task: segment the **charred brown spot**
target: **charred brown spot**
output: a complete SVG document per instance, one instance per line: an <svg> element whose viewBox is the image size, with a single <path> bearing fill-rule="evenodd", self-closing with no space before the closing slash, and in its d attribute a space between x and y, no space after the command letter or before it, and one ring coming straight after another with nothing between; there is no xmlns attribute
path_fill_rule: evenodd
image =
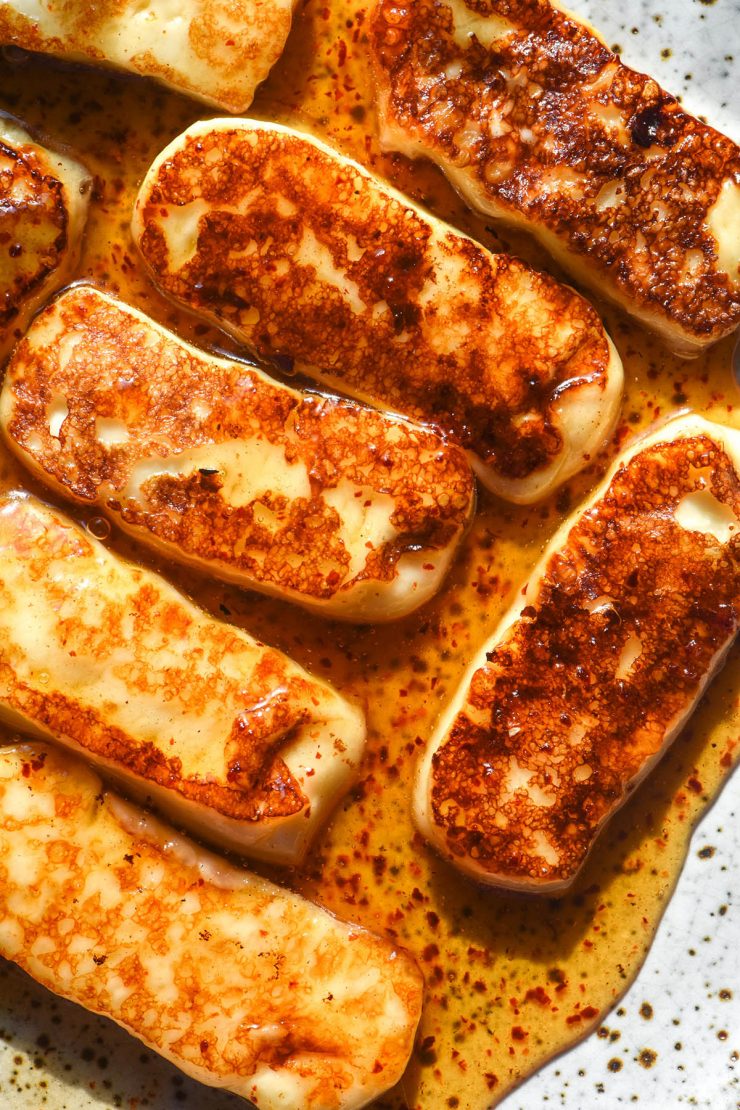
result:
<svg viewBox="0 0 740 1110"><path fill-rule="evenodd" d="M444 831L449 851L504 879L536 882L569 880L582 864L601 822L620 802L645 763L660 752L672 721L692 703L715 657L737 628L740 591L740 533L723 545L711 535L682 528L673 516L682 498L697 491L708 491L740 519L740 481L729 458L711 439L699 436L649 447L618 470L607 491L573 526L565 546L551 556L535 598L473 676L466 702L433 759L431 798L434 823Z"/></svg>
<svg viewBox="0 0 740 1110"><path fill-rule="evenodd" d="M454 183L474 206L502 219L526 218L535 232L546 232L577 259L591 282L643 316L698 342L720 337L740 324L740 290L736 273L726 274L718 264L716 241L705 221L724 183L740 176L740 149L732 141L691 116L653 80L626 67L584 25L544 0L492 0L484 5L465 0L459 4L481 19L504 20L510 30L485 48L474 34L463 44L455 33L453 8L446 2L399 5L393 0L379 0L370 23L385 139L423 152L454 174Z"/></svg>
<svg viewBox="0 0 740 1110"><path fill-rule="evenodd" d="M465 454L430 431L397 422L372 409L335 398L295 394L241 363L214 362L180 344L175 337L159 334L90 287L78 286L64 293L40 317L13 354L6 381L13 392L13 414L6 429L12 442L31 454L49 481L76 500L95 503L130 529L141 530L187 556L236 571L256 582L325 601L363 580L393 581L403 554L420 549L441 550L461 534L472 508L473 480ZM175 454L251 439L278 450L288 466L304 466L309 494L289 497L268 487L248 499L229 498L220 469L203 464L189 474L155 473L142 482L140 493L132 494L129 481L137 463L161 455L163 438ZM361 550L362 559L349 574L354 552L330 496L343 482L355 487L363 505L375 498L391 498L392 539ZM56 342L43 338L47 323L77 336L73 355L65 361ZM48 407L53 394L63 396L68 410L59 439L50 434ZM125 442L107 445L97 436L98 419L116 420L127 430ZM130 383L124 392L117 385L123 367Z"/></svg>
<svg viewBox="0 0 740 1110"><path fill-rule="evenodd" d="M30 148L24 152L0 141L0 328L5 327L16 317L26 302L61 264L67 250L68 213L61 181L45 173L38 159Z"/></svg>
<svg viewBox="0 0 740 1110"><path fill-rule="evenodd" d="M549 466L563 449L559 411L565 395L588 385L603 388L610 356L607 340L595 311L571 290L509 256L493 256L471 240L434 226L422 213L389 194L365 172L316 147L301 136L236 125L186 136L145 184L138 205L140 247L156 281L172 296L224 325L265 360L286 359L330 384L431 424L476 453L504 479L522 479ZM168 246L168 215L195 201L208 206L198 226L196 251L186 263L176 266Z"/></svg>

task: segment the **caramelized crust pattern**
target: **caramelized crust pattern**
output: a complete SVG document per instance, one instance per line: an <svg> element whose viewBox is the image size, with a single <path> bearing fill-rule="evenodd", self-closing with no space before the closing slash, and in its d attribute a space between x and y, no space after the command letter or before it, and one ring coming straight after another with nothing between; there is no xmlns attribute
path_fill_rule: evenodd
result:
<svg viewBox="0 0 740 1110"><path fill-rule="evenodd" d="M509 256L495 255L421 210L356 164L307 135L257 121L221 121L196 124L166 149L148 172L135 207L134 235L156 283L191 310L223 326L263 358L285 360L336 388L433 425L470 451L479 476L494 491L515 501L534 501L583 466L587 457L601 446L615 418L623 384L619 360L593 309L577 293Z"/></svg>
<svg viewBox="0 0 740 1110"><path fill-rule="evenodd" d="M147 77L231 112L244 111L251 103L256 88L280 56L290 29L294 0L188 0L176 9L169 0L98 0L93 4L70 0L57 0L52 4L42 0L4 0L0 5L0 42L65 59L115 67Z"/></svg>
<svg viewBox="0 0 740 1110"><path fill-rule="evenodd" d="M559 533L527 587L517 615L485 648L433 743L420 775L417 808L423 826L451 859L484 880L499 885L549 890L573 881L601 825L657 759L690 711L734 636L740 617L740 456L737 441L731 458L722 443L734 434L697 420L674 439L670 428L622 464L581 515Z"/></svg>
<svg viewBox="0 0 740 1110"><path fill-rule="evenodd" d="M413 156L425 155L439 163L473 207L530 229L579 279L597 288L658 331L681 353L690 353L732 331L740 321L740 149L730 140L686 113L655 81L628 68L581 22L544 0L419 0L415 3L379 0L371 24L384 143Z"/></svg>
<svg viewBox="0 0 740 1110"><path fill-rule="evenodd" d="M77 257L87 209L88 176L81 166L38 145L12 120L0 115L0 352L13 337L13 324L22 324L33 307L53 283L60 284L68 276Z"/></svg>
<svg viewBox="0 0 740 1110"><path fill-rule="evenodd" d="M63 294L37 318L10 361L0 402L0 418L11 447L53 488L84 503L96 504L142 540L222 577L309 605L330 614L359 619L381 619L402 614L425 600L438 587L473 510L474 483L464 452L429 431L347 401L301 393L272 381L255 368L209 356L182 342L141 314L91 287L77 285Z"/></svg>
<svg viewBox="0 0 740 1110"><path fill-rule="evenodd" d="M65 517L30 498L17 496L0 499L0 715L13 726L52 738L84 754L140 795L148 796L174 817L226 846L288 862L300 857L322 814L348 784L365 740L361 715L329 687L313 678L282 654L254 641L246 633L207 617L157 575L122 562Z"/></svg>
<svg viewBox="0 0 740 1110"><path fill-rule="evenodd" d="M37 744L0 750L0 954L15 961L44 986L114 1020L197 1080L240 1094L262 1110L276 1110L288 1106L319 1110L361 1107L397 1081L410 1054L422 999L422 979L412 959L379 937L341 921L303 899L221 861L103 790L100 781L73 758Z"/></svg>

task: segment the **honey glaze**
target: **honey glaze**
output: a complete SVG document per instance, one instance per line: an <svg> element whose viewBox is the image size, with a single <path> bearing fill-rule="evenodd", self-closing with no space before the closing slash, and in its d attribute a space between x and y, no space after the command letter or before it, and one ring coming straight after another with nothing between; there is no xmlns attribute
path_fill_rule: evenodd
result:
<svg viewBox="0 0 740 1110"><path fill-rule="evenodd" d="M474 652L490 634L562 518L595 483L613 454L639 430L685 408L738 427L729 339L693 363L675 361L660 344L618 313L598 306L624 360L627 386L622 417L607 451L549 501L535 507L515 508L482 493L475 521L441 596L422 610L387 627L359 627L310 618L295 607L213 582L155 560L113 528L109 546L159 569L201 605L282 650L365 707L369 726L368 751L357 786L343 802L302 868L289 874L260 869L339 914L392 938L417 956L427 981L426 1005L415 1052L402 1084L375 1106L391 1110L485 1110L549 1058L593 1030L637 974L681 869L692 829L738 761L740 656L735 650L680 738L604 832L571 893L557 899L537 899L481 889L440 860L415 833L408 814L414 762ZM0 61L0 105L56 141L69 144L96 175L96 191L79 275L106 287L206 349L234 352L234 342L179 312L155 293L133 251L128 231L131 204L140 179L159 150L192 121L212 114L198 105L138 81L36 61ZM523 237L508 231L495 235L467 211L436 170L380 153L377 147L364 30L366 6L358 0L331 6L309 0L298 12L286 52L255 101L252 114L309 128L493 249L504 247L543 267L546 256ZM52 500L3 450L0 467L3 488L23 487Z"/></svg>

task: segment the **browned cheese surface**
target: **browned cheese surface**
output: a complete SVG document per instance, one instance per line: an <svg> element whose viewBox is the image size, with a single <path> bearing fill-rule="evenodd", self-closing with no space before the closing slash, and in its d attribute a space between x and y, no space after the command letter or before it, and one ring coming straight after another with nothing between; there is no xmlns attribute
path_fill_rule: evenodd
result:
<svg viewBox="0 0 740 1110"><path fill-rule="evenodd" d="M414 3L379 0L370 25L387 142L410 146L441 164L474 205L502 218L525 219L535 232L552 236L583 268L581 276L634 311L656 314L660 326L700 342L721 337L740 323L737 245L732 280L718 263L717 242L704 222L726 179L740 184L740 152L733 142L691 116L652 79L625 66L589 29L544 0L420 0ZM456 18L471 25L467 36L455 25Z"/></svg>
<svg viewBox="0 0 740 1110"><path fill-rule="evenodd" d="M96 542L57 513L47 513L36 501L0 500L0 590L2 638L0 649L0 702L31 722L79 745L92 756L109 760L123 772L229 817L252 822L299 813L308 802L283 759L281 750L297 729L317 727L335 695L292 664L289 659L230 626L201 613L159 577L106 555ZM343 751L341 737L334 737L338 751Z"/></svg>
<svg viewBox="0 0 740 1110"><path fill-rule="evenodd" d="M250 105L257 85L265 78L281 52L290 29L293 0L185 0L177 7L163 0L138 3L134 0L97 0L93 3L65 0L17 3L6 0L0 6L0 43L95 65L111 65L155 80L230 111L243 111Z"/></svg>
<svg viewBox="0 0 740 1110"><path fill-rule="evenodd" d="M707 672L737 626L740 595L740 534L723 546L714 536L680 527L673 515L684 497L701 491L740 517L740 484L731 459L707 436L649 447L618 470L606 494L572 527L565 546L550 558L543 579L516 622L473 677L468 698L433 760L431 799L434 823L445 830L449 851L512 883L568 881L581 867L601 823L662 748L673 721L681 718L695 699Z"/></svg>
<svg viewBox="0 0 740 1110"><path fill-rule="evenodd" d="M308 616L296 606L217 583L159 559L158 566L202 606L278 647L366 707L369 728L367 752L359 780L302 866L286 876L289 884L341 916L381 932L420 960L426 983L423 1018L404 1082L375 1103L378 1110L486 1110L551 1057L598 1028L600 1060L588 1077L606 1088L593 1105L618 1097L606 1062L613 1053L625 1063L620 1077L637 1092L645 1075L636 1055L654 1046L652 1028L682 1014L648 979L640 996L655 1005L655 1021L645 1023L631 1002L618 1003L642 964L689 850L723 843L710 821L690 849L692 832L738 761L740 655L734 650L683 733L605 829L573 888L557 900L483 888L448 865L414 832L409 805L416 763L475 654L495 631L556 529L600 478L609 459L650 423L687 408L737 428L739 395L731 371L733 340L725 339L692 363L677 362L657 339L619 312L607 308L604 318L625 365L626 398L618 427L605 452L555 497L534 508L507 505L485 493L444 591L422 610L388 626L355 627ZM202 107L141 83L73 69L59 73L39 59L0 68L0 103L76 147L99 178L85 248L77 273L127 300L209 351L235 344L162 298L134 251L129 230L133 201L151 161L186 127L204 116ZM541 269L550 263L531 237L506 229L498 238L465 205L433 165L380 152L368 36L369 5L363 0L311 0L299 9L286 52L257 96L253 114L310 130L491 249L515 253ZM67 1007L57 1011L47 992L0 968L2 1025L29 1029L27 1040L13 1043L9 1065L28 1099L71 1101L61 1070L72 1067L82 1102L85 1084L96 1083L91 1101L171 1107L177 1102L171 1072L136 1045ZM2 488L23 486L49 496L3 445L0 470ZM711 968L716 945L706 944L680 959L702 965L718 986L734 989L730 972ZM736 910L719 881L707 887L706 906L726 928ZM232 1099L188 1085L185 1108L222 1110ZM147 563L152 557L114 527L108 543L115 550ZM733 1036L717 1047L716 1068L730 1077ZM97 1066L104 1034L107 1054L122 1063L124 1079ZM656 1070L680 1066L682 1053L658 1058ZM16 1094L10 1080L1 1080L0 1098ZM685 991L687 1004L707 1005L704 992L694 997ZM86 523L99 514L81 507L76 514ZM642 28L668 44L664 31ZM696 34L703 29L696 4Z"/></svg>
<svg viewBox="0 0 740 1110"><path fill-rule="evenodd" d="M594 309L573 291L508 254L495 255L410 207L357 167L337 159L299 136L244 127L231 130L224 125L186 138L145 185L137 218L137 240L157 285L183 305L221 324L264 359L285 358L347 392L430 423L476 454L504 480L525 479L547 468L564 448L558 408L586 385L604 391L610 357L607 339Z"/></svg>
<svg viewBox="0 0 740 1110"><path fill-rule="evenodd" d="M0 752L0 949L43 983L94 1011L111 1017L189 1072L270 1108L283 1104L323 1110L358 1104L385 1088L401 1071L408 1056L422 1001L422 982L416 963L386 940L337 919L300 898L211 856L157 822L137 821L137 813L103 790L100 780L77 761L39 744ZM293 1102L281 1102L274 1093L281 1088Z"/></svg>
<svg viewBox="0 0 740 1110"><path fill-rule="evenodd" d="M36 293L55 270L60 267L70 246L68 239L69 213L61 181L49 173L49 167L29 148L24 150L0 139L0 330L9 329L26 301Z"/></svg>
<svg viewBox="0 0 740 1110"><path fill-rule="evenodd" d="M16 348L8 369L8 438L30 456L45 481L80 502L102 507L129 528L138 529L190 558L217 564L216 568L307 599L328 600L364 582L392 583L403 554L423 548L431 554L458 539L470 517L474 493L472 476L464 452L430 432L338 398L298 393L241 362L215 360L165 334L89 288L79 286L66 293L38 317L28 338ZM378 501L387 507L390 538L380 545L346 529L342 501L331 502L337 493L362 513ZM49 415L56 398L66 416L58 429ZM167 459L188 470L187 458L194 460L190 473L167 473ZM104 442L106 420L117 443Z"/></svg>

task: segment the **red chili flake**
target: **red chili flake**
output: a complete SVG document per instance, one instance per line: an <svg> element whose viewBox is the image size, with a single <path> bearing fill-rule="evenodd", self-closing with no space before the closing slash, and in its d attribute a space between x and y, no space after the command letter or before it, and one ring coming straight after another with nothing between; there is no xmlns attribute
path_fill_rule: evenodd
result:
<svg viewBox="0 0 740 1110"><path fill-rule="evenodd" d="M384 856L379 855L373 857L372 864L375 877L379 879L382 877L387 867L387 861Z"/></svg>
<svg viewBox="0 0 740 1110"><path fill-rule="evenodd" d="M569 1025L573 1025L579 1023L581 1020L581 1013L576 1013L566 1018L566 1023Z"/></svg>
<svg viewBox="0 0 740 1110"><path fill-rule="evenodd" d="M694 777L692 777L688 780L687 785L692 792L696 794L702 793L703 787L701 781Z"/></svg>
<svg viewBox="0 0 740 1110"><path fill-rule="evenodd" d="M558 990L564 989L567 984L566 975L562 969L555 967L548 970L547 977L549 982L558 984L555 989Z"/></svg>
<svg viewBox="0 0 740 1110"><path fill-rule="evenodd" d="M524 1030L521 1026L516 1026L511 1029L511 1038L517 1041L521 1041L525 1040L529 1036L528 1031Z"/></svg>
<svg viewBox="0 0 740 1110"><path fill-rule="evenodd" d="M493 1073L484 1073L484 1078L486 1081L489 1090L493 1090L497 1086L499 1082L498 1077Z"/></svg>
<svg viewBox="0 0 740 1110"><path fill-rule="evenodd" d="M527 990L525 997L525 1001L534 1001L541 1005L546 1005L550 1003L551 999L542 986L538 986L538 987Z"/></svg>
<svg viewBox="0 0 740 1110"><path fill-rule="evenodd" d="M376 1060L373 1067L373 1074L376 1074L384 1070L384 1068L380 1061Z"/></svg>
<svg viewBox="0 0 740 1110"><path fill-rule="evenodd" d="M582 1017L589 1020L597 1016L598 1010L592 1006L589 1006L584 1008L581 1012Z"/></svg>
<svg viewBox="0 0 740 1110"><path fill-rule="evenodd" d="M439 947L433 943L425 947L422 952L422 959L426 961L430 961L439 955Z"/></svg>

